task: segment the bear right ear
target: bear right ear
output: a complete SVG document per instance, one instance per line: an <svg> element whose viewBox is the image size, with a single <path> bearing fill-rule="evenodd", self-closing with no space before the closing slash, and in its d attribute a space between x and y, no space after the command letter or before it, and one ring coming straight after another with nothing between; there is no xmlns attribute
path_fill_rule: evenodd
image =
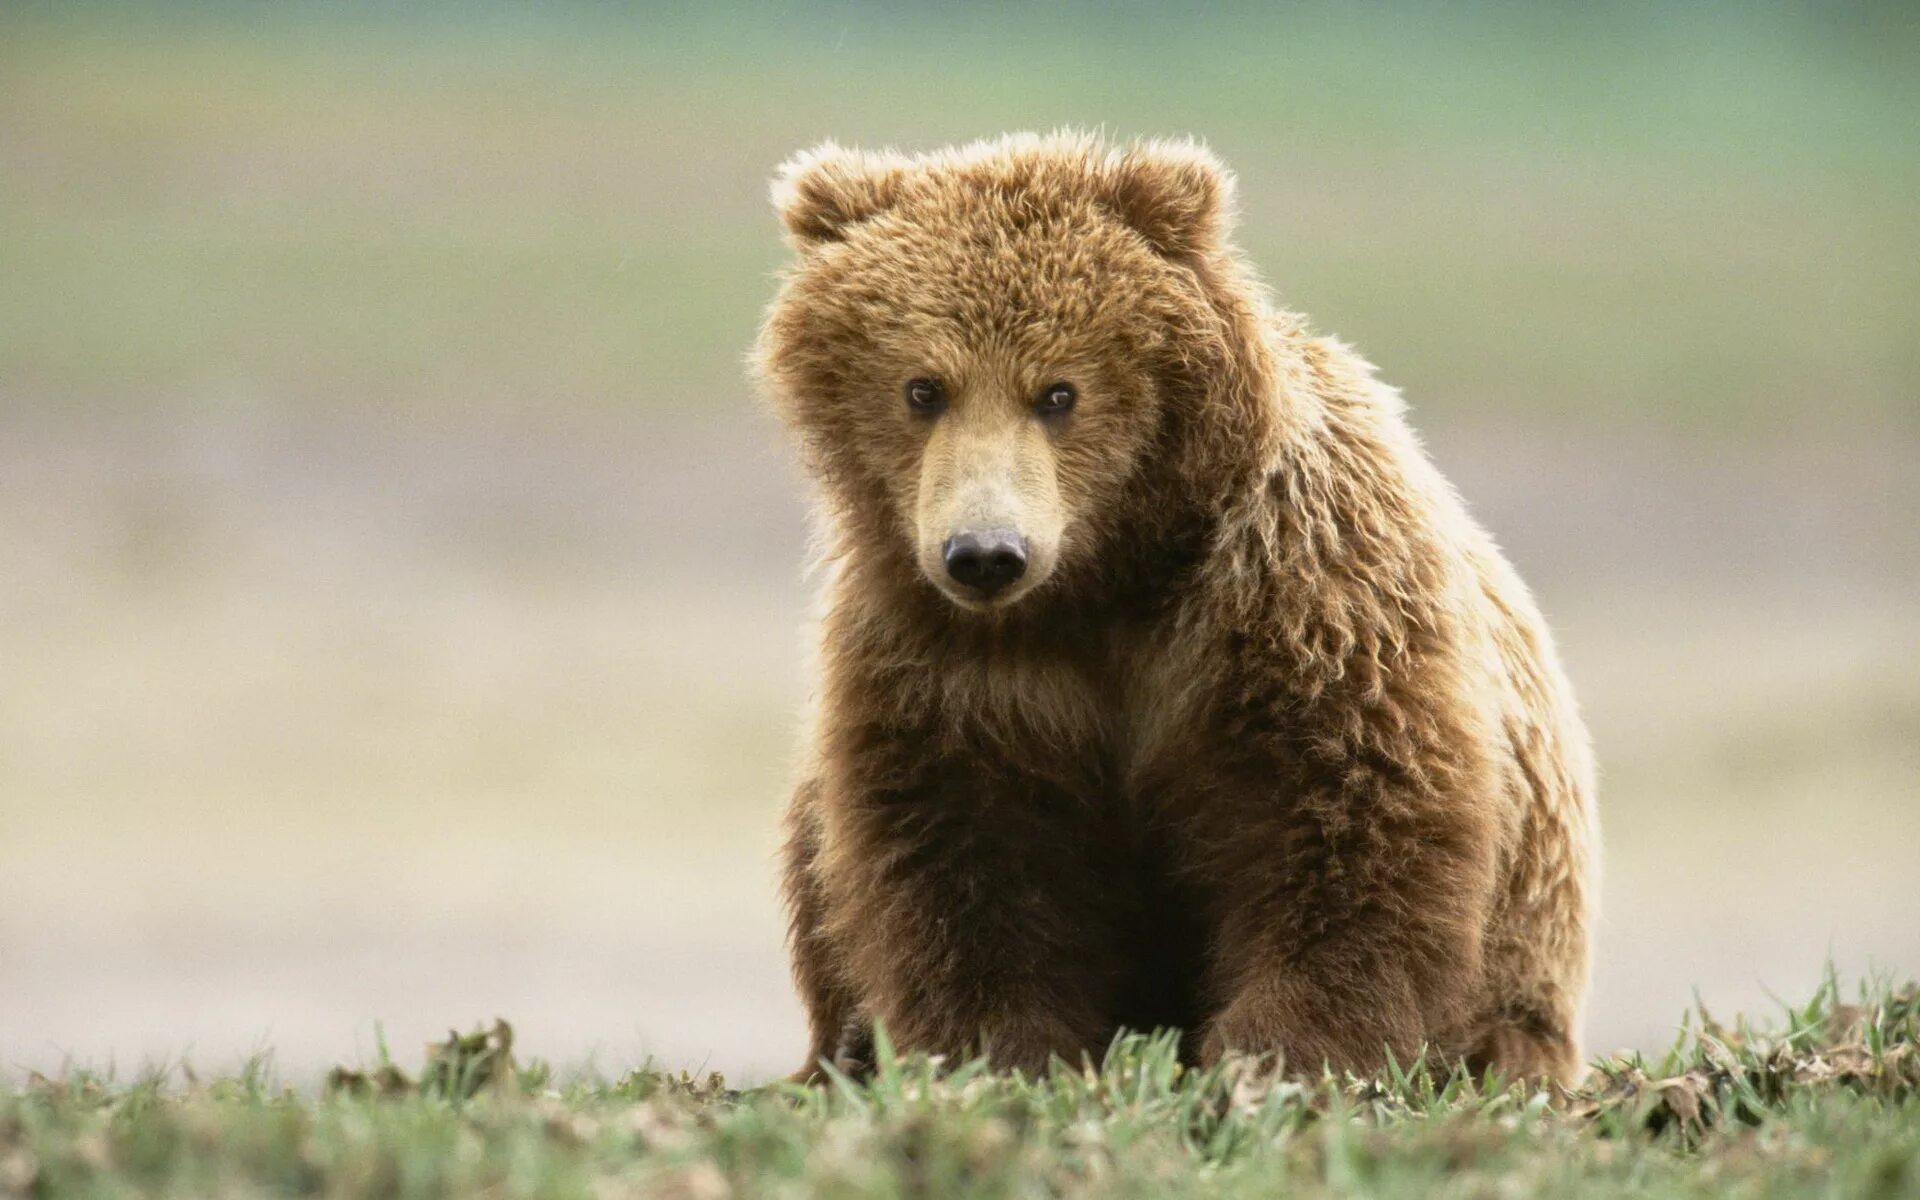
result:
<svg viewBox="0 0 1920 1200"><path fill-rule="evenodd" d="M843 239L848 227L890 208L898 198L909 160L891 152L876 153L845 149L830 140L795 156L780 167L772 183L772 200L794 244L801 249Z"/></svg>

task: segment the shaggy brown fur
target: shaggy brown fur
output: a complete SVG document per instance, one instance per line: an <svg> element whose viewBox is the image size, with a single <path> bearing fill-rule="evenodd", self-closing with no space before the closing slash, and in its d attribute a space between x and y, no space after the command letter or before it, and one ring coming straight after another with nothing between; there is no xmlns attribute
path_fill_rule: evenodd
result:
<svg viewBox="0 0 1920 1200"><path fill-rule="evenodd" d="M1523 586L1413 440L1397 397L1354 352L1273 308L1228 240L1231 177L1203 148L1020 135L921 158L819 147L784 168L774 194L799 258L767 315L757 367L821 488L826 596L817 723L790 813L786 868L796 978L812 1022L810 1059L858 1067L878 1019L900 1046L1031 1069L1101 1050L1118 1028L1179 1027L1199 1062L1231 1050L1282 1053L1293 1070L1371 1069L1429 1047L1511 1075L1572 1080L1579 1072L1596 854L1589 744L1545 628ZM989 519L1029 535L1031 568L1010 593L981 599L941 572L942 538ZM908 380L937 380L940 410L915 412L901 398ZM1033 406L1057 380L1073 384L1078 403L1063 416Z"/></svg>

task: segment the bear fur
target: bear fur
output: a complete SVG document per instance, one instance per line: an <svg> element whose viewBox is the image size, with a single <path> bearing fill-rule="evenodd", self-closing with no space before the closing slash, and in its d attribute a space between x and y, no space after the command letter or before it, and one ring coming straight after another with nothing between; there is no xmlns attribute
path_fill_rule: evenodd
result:
<svg viewBox="0 0 1920 1200"><path fill-rule="evenodd" d="M877 1020L899 1048L1031 1070L1100 1053L1119 1029L1180 1029L1185 1057L1206 1064L1229 1050L1278 1055L1293 1072L1366 1071L1428 1051L1512 1078L1575 1080L1594 911L1597 841L1589 742L1547 630L1523 584L1414 440L1398 397L1357 354L1273 305L1229 239L1233 178L1207 150L1189 143L1111 144L1067 133L1013 136L917 157L819 146L781 169L774 200L797 253L761 330L755 368L818 485L824 603L817 712L788 816L785 870L794 974L812 1026L808 1063L861 1067ZM938 546L971 505L1019 514L1045 573L1008 602L983 601L941 576ZM1036 407L1035 396L1071 381L1071 412Z"/></svg>

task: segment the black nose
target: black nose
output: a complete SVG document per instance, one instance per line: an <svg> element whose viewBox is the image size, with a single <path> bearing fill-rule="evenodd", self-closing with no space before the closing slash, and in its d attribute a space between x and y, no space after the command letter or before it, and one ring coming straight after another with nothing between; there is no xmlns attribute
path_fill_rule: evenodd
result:
<svg viewBox="0 0 1920 1200"><path fill-rule="evenodd" d="M981 532L967 531L952 536L944 543L943 556L946 570L953 580L976 592L989 597L1001 592L1024 574L1027 564L1027 544L1025 538L1011 530L995 529Z"/></svg>

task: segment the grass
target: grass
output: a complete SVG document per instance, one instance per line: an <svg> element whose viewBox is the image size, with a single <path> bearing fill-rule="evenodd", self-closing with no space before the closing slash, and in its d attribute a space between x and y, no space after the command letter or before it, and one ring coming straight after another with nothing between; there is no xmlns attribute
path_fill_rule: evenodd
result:
<svg viewBox="0 0 1920 1200"><path fill-rule="evenodd" d="M888 1055L872 1081L734 1091L719 1078L641 1070L619 1079L560 1080L544 1065L517 1066L505 1024L434 1046L417 1080L384 1058L367 1071L338 1070L315 1095L275 1086L260 1062L228 1079L160 1071L127 1085L78 1071L0 1096L0 1192L52 1196L1002 1196L1363 1195L1386 1196L1909 1196L1920 1190L1920 988L1863 987L1850 1003L1832 978L1812 999L1765 1026L1720 1024L1700 1012L1665 1057L1607 1059L1577 1091L1534 1092L1411 1066L1372 1080L1281 1081L1256 1061L1230 1062L1204 1072L1182 1069L1166 1036L1119 1040L1099 1064L1061 1065L1039 1080Z"/></svg>

